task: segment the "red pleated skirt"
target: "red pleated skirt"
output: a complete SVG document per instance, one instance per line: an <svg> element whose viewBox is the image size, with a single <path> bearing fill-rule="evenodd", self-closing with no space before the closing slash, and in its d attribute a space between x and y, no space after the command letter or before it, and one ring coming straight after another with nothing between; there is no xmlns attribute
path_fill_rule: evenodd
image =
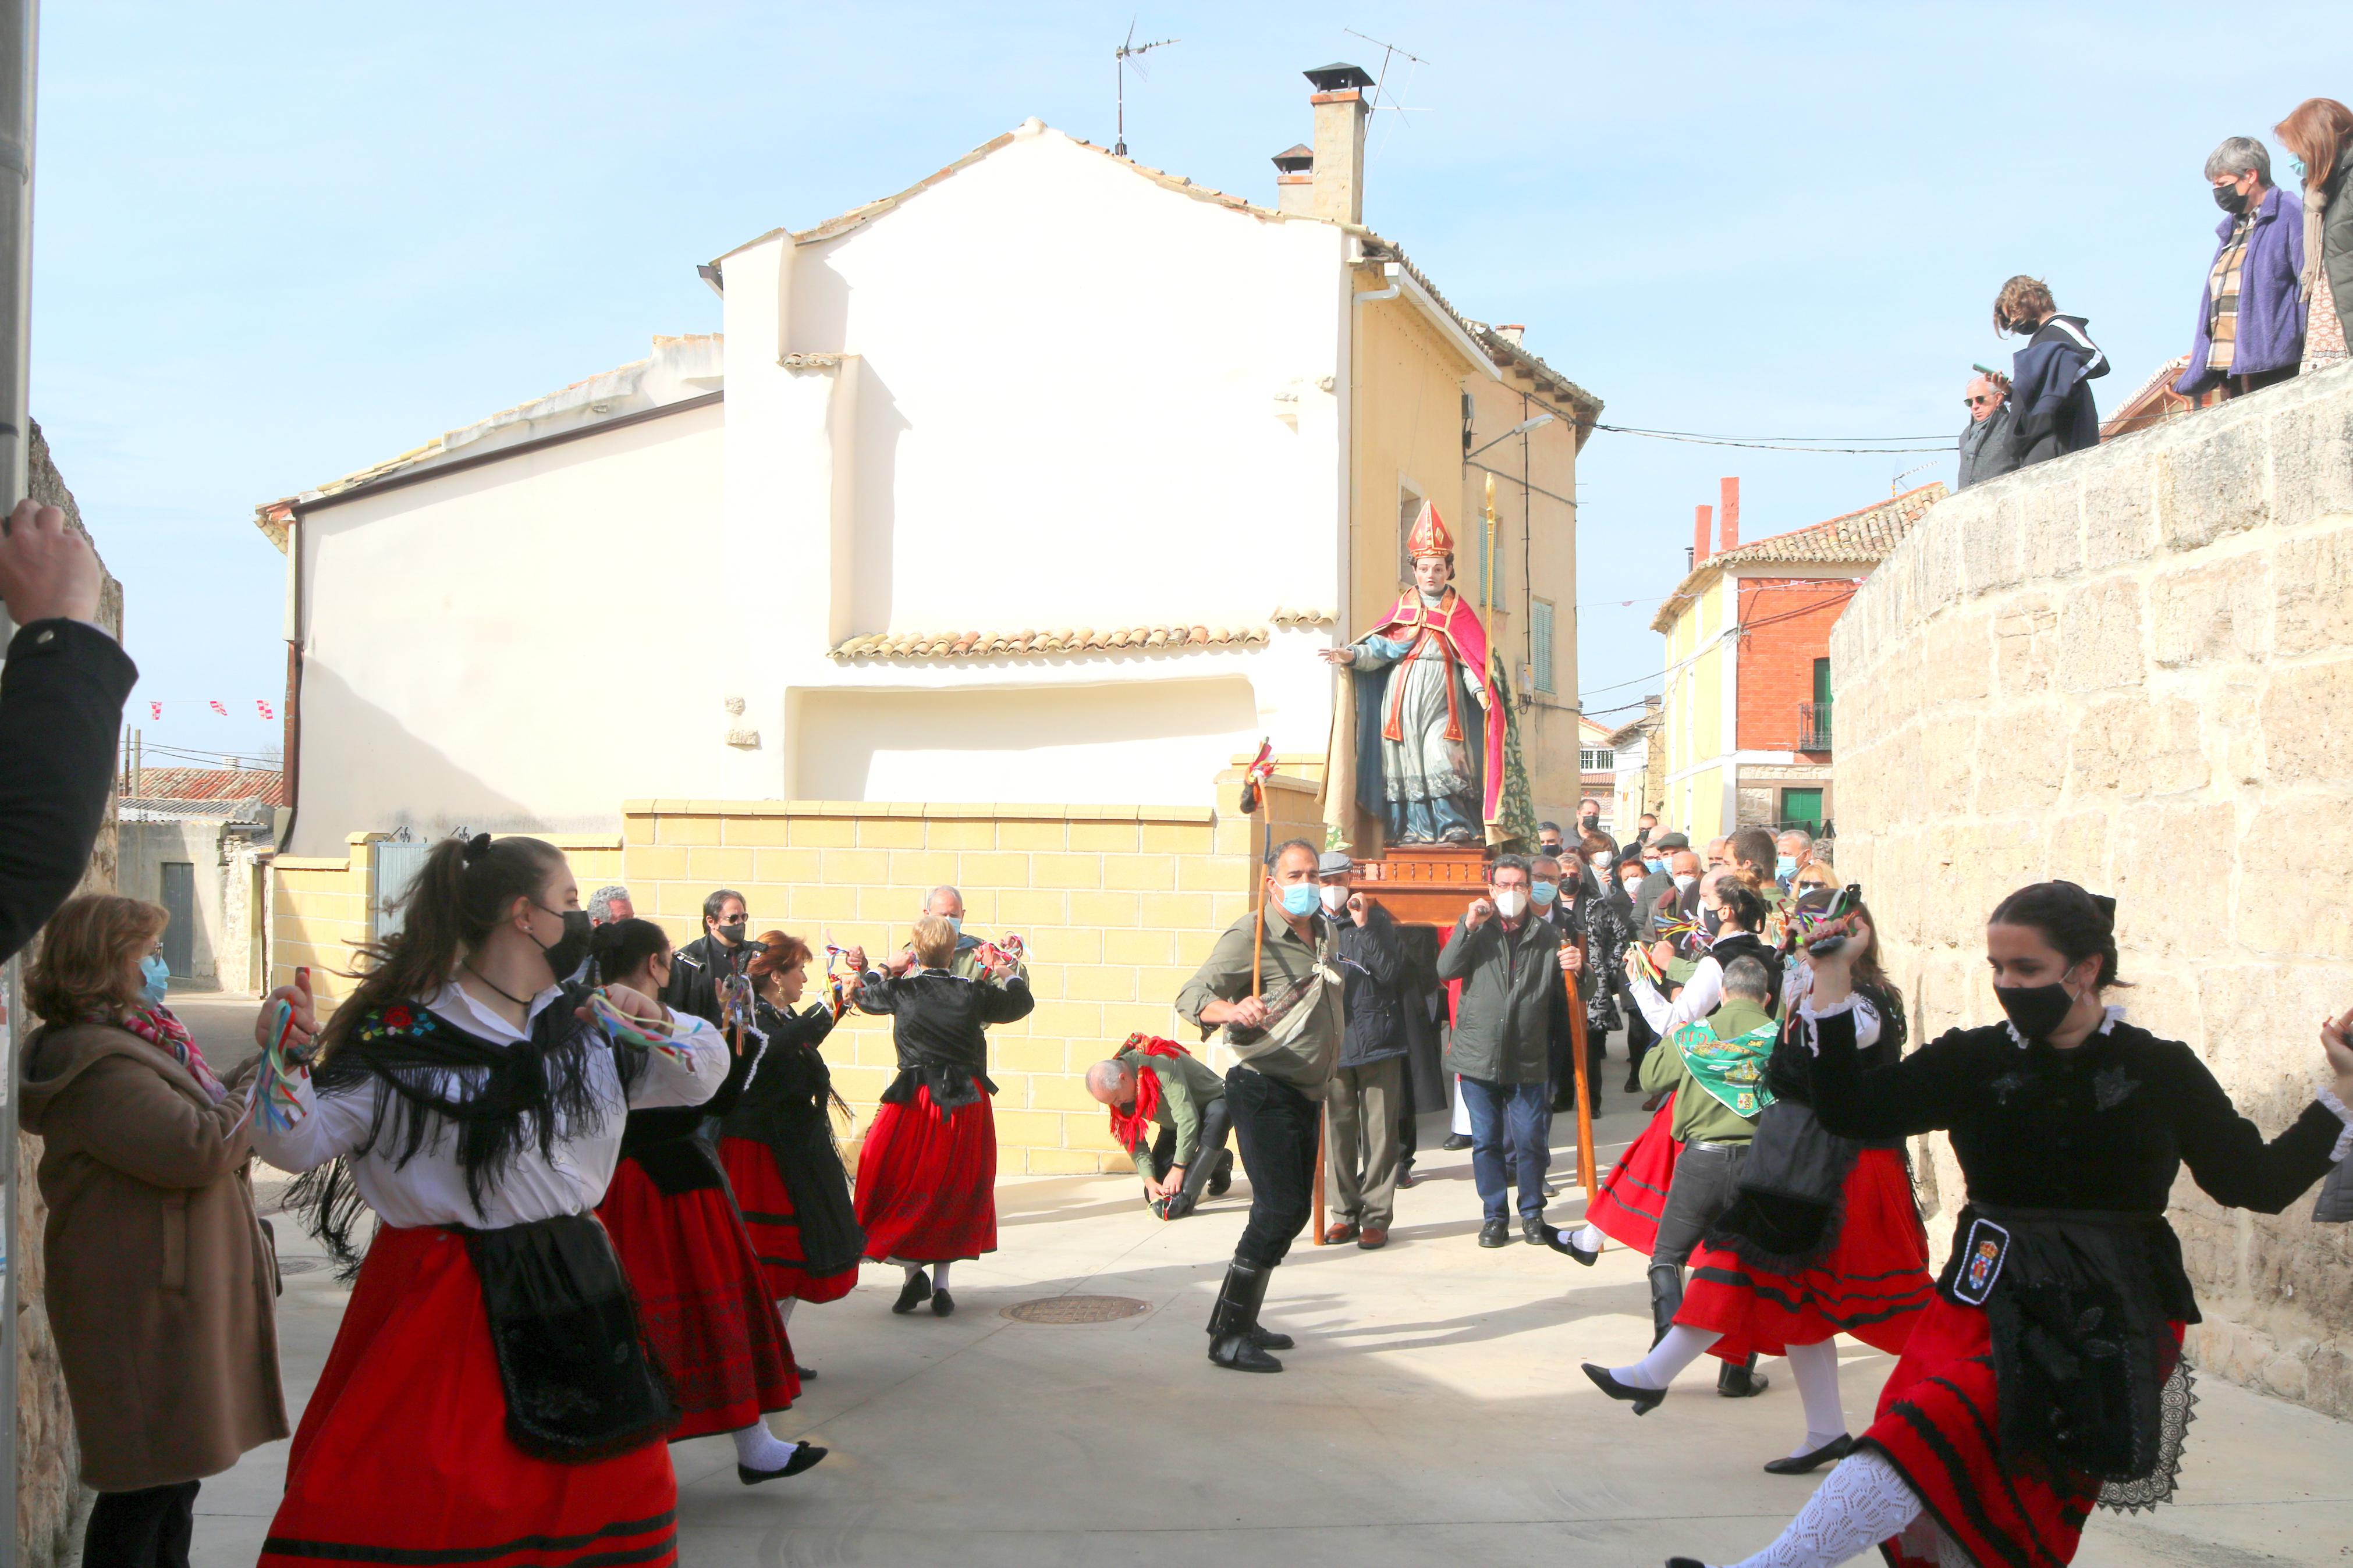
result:
<svg viewBox="0 0 2353 1568"><path fill-rule="evenodd" d="M1671 1093L1642 1133L1612 1167L1588 1205L1585 1219L1613 1239L1647 1256L1654 1250L1659 1223L1683 1145L1671 1133L1675 1098Z"/></svg>
<svg viewBox="0 0 2353 1568"><path fill-rule="evenodd" d="M672 1384L681 1415L670 1441L738 1430L757 1422L764 1413L789 1408L800 1391L797 1370L748 1237L725 1189L712 1187L672 1194L662 1193L634 1159L621 1159L598 1210L636 1296L647 1345Z"/></svg>
<svg viewBox="0 0 2353 1568"><path fill-rule="evenodd" d="M1820 1343L1841 1332L1890 1354L1902 1354L1919 1314L1935 1294L1927 1268L1927 1245L1905 1163L1897 1150L1862 1150L1844 1184L1840 1230L1825 1256L1800 1272L1788 1276L1757 1268L1731 1251L1703 1245L1694 1253L1692 1279L1675 1322L1722 1333L1710 1353L1736 1363L1753 1353L1782 1355L1789 1346Z"/></svg>
<svg viewBox="0 0 2353 1568"><path fill-rule="evenodd" d="M1997 1448L1998 1397L1987 1313L1933 1294L1916 1318L1906 1348L1881 1394L1874 1422L1857 1441L1879 1451L1898 1469L1931 1515L1975 1563L2030 1568L2060 1568L2073 1561L2084 1521L2098 1500L2095 1482L2074 1488L2054 1479L2046 1467L2005 1464ZM1883 1553L1897 1568L1936 1568L1934 1563L1905 1556L1898 1542L1889 1542Z"/></svg>
<svg viewBox="0 0 2353 1568"><path fill-rule="evenodd" d="M856 1264L829 1275L811 1275L806 1269L797 1208L790 1188L785 1184L769 1147L751 1139L727 1137L721 1140L720 1153L770 1298L778 1300L793 1299L818 1304L840 1299L856 1286L859 1271Z"/></svg>
<svg viewBox="0 0 2353 1568"><path fill-rule="evenodd" d="M505 1436L506 1405L477 1275L461 1237L447 1228L378 1227L325 1365L291 1442L284 1494L260 1553L260 1568L350 1568L353 1563L428 1563L449 1568L664 1568L676 1563L674 1476L665 1445L655 1441L614 1458L581 1465L560 1464L525 1455Z"/></svg>
<svg viewBox="0 0 2353 1568"><path fill-rule="evenodd" d="M994 1188L997 1157L991 1101L986 1092L976 1101L957 1108L944 1121L935 1109L927 1086L919 1086L908 1103L881 1103L867 1134L859 1163L855 1194L858 1220L866 1236L866 1258L926 1263L972 1258L996 1249Z"/></svg>

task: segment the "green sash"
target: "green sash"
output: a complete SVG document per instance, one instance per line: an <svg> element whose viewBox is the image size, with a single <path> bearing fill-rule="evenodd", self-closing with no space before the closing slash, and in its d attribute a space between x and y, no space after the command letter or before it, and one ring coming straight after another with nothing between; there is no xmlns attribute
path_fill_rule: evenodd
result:
<svg viewBox="0 0 2353 1568"><path fill-rule="evenodd" d="M1764 1081L1766 1068L1778 1036L1778 1026L1769 1022L1729 1039L1720 1038L1704 1022L1683 1025L1670 1039L1680 1052L1692 1080L1729 1110L1745 1119L1755 1119L1775 1099Z"/></svg>

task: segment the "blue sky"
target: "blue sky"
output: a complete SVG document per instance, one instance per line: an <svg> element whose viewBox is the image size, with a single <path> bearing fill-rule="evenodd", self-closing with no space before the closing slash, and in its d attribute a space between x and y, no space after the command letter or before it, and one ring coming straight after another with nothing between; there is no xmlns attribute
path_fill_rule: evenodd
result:
<svg viewBox="0 0 2353 1568"><path fill-rule="evenodd" d="M1390 73L1410 114L1380 116L1367 163L1366 222L1400 243L1468 314L1527 323L1527 345L1605 400L1610 423L1735 436L1952 436L1970 362L2007 363L1988 315L2003 278L2037 273L2111 353L2104 408L2187 344L2216 219L2199 166L2224 134L2262 135L2306 95L2353 96L2353 79L2295 63L2353 58L2353 5L2271 5L2236 47L2211 6L2063 5L1691 6L1321 5L77 5L45 8L37 175L33 408L129 602L129 641L163 723L132 708L151 743L228 752L276 745L252 702L282 696L281 559L250 525L251 509L646 352L651 334L713 330L719 315L693 265L780 223L800 227L909 183L1031 114L1091 141L1112 140L1112 48L1124 34L1178 37L1130 88L1128 141L1137 159L1261 201L1271 199L1271 154L1307 136L1304 67L1381 58L1351 26L1424 57ZM1952 470L1948 456L1831 456L1715 448L1599 433L1582 462L1580 683L1590 712L1637 700L1661 660L1648 617L1682 573L1694 505L1741 476L1746 538L1816 521Z"/></svg>

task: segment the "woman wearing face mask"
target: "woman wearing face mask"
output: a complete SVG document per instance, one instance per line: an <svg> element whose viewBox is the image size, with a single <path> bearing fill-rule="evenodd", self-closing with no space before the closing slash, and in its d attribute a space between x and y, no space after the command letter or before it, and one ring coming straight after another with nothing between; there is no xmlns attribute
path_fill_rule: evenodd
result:
<svg viewBox="0 0 2353 1568"><path fill-rule="evenodd" d="M838 1017L828 998L796 1011L805 993L811 952L802 940L773 930L764 934L748 969L754 983L758 1058L742 1095L723 1119L719 1152L753 1240L769 1295L786 1323L797 1303L838 1300L856 1286L864 1244L828 1111L849 1115L819 1049ZM849 953L854 971L865 967L862 949ZM804 1381L817 1374L801 1366Z"/></svg>
<svg viewBox="0 0 2353 1568"><path fill-rule="evenodd" d="M199 1479L231 1468L242 1453L287 1434L273 1326L274 1259L256 1217L248 1173L250 1146L241 1096L216 1078L186 1028L164 1004L169 977L159 946L168 915L159 905L97 894L71 900L48 921L26 998L46 1022L25 1046L17 1110L21 1126L45 1139L37 1178L49 1212L43 1239L50 1319L79 1441L80 1477L99 1493L88 1522L82 1561L92 1568L159 1568L187 1563Z"/></svg>
<svg viewBox="0 0 2353 1568"><path fill-rule="evenodd" d="M436 844L406 897L401 933L369 950L357 986L323 1029L316 1065L292 1077L293 1106L281 1116L258 1105L252 1138L263 1159L305 1175L293 1198L338 1258L352 1258L352 1229L364 1207L378 1219L334 1344L291 1444L284 1493L259 1558L266 1568L345 1568L353 1562L490 1562L536 1540L550 1568L596 1556L659 1566L675 1563L675 1480L664 1440L677 1412L647 1354L634 1300L610 1241L593 1212L617 1167L628 1109L702 1103L725 1079L731 1053L716 1030L697 1020L656 1049L616 1037L564 981L587 956L590 926L563 854L542 839L482 836ZM670 1016L648 997L617 985L606 994L630 1027L664 1028Z"/></svg>
<svg viewBox="0 0 2353 1568"><path fill-rule="evenodd" d="M2071 1562L2092 1506L2151 1506L2171 1496L2190 1403L2179 1335L2199 1312L2165 1209L2180 1166L2218 1203L2276 1214L2320 1179L2348 1140L2353 1057L2337 1024L2324 1029L2319 1096L2274 1141L2239 1114L2196 1051L2126 1023L2102 994L2119 984L2112 902L2063 881L2022 888L1998 906L1986 931L1987 962L2006 1023L1953 1031L1890 1066L1863 1066L1849 952L1814 958L1812 993L1799 1013L1813 1049L1814 1110L1826 1129L1845 1137L1877 1141L1947 1130L1968 1187L1952 1256L1879 1400L1879 1416L1777 1542L1746 1564L1802 1568L1842 1563L1877 1542L1898 1563Z"/></svg>
<svg viewBox="0 0 2353 1568"><path fill-rule="evenodd" d="M679 1412L670 1442L727 1432L736 1449L739 1480L747 1485L798 1474L826 1456L826 1448L775 1438L763 1415L789 1408L800 1391L789 1344L772 1309L761 1268L715 1153L698 1132L704 1117L726 1114L735 1103L759 1054L748 1039L715 1094L697 1106L634 1109L628 1113L617 1166L597 1211L637 1295L649 1348L674 1391ZM673 960L670 938L652 921L631 918L596 928L590 951L600 983L648 996L663 995ZM692 1016L670 1009L673 1026L684 1027Z"/></svg>
<svg viewBox="0 0 2353 1568"><path fill-rule="evenodd" d="M1702 929L1714 928L1708 944L1672 1004L1660 994L1655 984L1645 975L1630 974L1628 989L1654 1033L1662 1039L1683 1025L1704 1019L1721 1005L1723 965L1737 956L1756 956L1767 969L1771 1012L1778 1010L1783 971L1778 956L1756 935L1767 914L1763 900L1732 875L1717 876L1704 888ZM1662 941L1653 948L1652 960L1662 971L1674 955L1671 944Z"/></svg>

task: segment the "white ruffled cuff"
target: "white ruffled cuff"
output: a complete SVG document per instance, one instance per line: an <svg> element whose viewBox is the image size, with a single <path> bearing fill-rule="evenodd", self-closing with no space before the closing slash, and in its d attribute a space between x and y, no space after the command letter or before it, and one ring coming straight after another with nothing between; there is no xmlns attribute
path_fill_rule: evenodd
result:
<svg viewBox="0 0 2353 1568"><path fill-rule="evenodd" d="M1847 996L1837 1003L1818 1009L1813 1005L1810 993L1798 1007L1798 1016L1805 1022L1804 1042L1810 1053L1819 1057L1818 1023L1822 1018L1855 1013L1859 994L1850 991Z"/></svg>
<svg viewBox="0 0 2353 1568"><path fill-rule="evenodd" d="M2346 1124L2334 1147L2331 1156L2333 1162L2343 1163L2353 1151L2353 1112L2331 1087L2324 1085L2317 1089L2316 1098Z"/></svg>

